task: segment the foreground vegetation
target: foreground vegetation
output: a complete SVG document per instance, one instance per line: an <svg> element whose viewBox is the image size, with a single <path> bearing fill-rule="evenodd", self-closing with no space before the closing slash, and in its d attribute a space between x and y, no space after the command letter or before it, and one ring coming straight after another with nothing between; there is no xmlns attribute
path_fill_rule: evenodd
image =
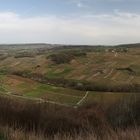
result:
<svg viewBox="0 0 140 140"><path fill-rule="evenodd" d="M0 140L139 140L140 138L140 129L138 128L133 128L135 129L129 128L131 129L122 130L120 129L115 132L113 131L109 133L104 134L101 139L99 136L95 134L93 133L95 132L91 132L86 135L82 135L82 134L72 136L57 134L55 135L51 138L46 136L46 137L40 134L31 133L27 133L21 130L22 129L13 130L12 128L6 127L2 127L4 128L0 128L1 134L0 138L2 139Z"/></svg>
<svg viewBox="0 0 140 140"><path fill-rule="evenodd" d="M39 140L42 140L48 137L48 139L69 139L80 139L89 138L94 140L98 139L105 140L109 139L112 140L114 137L116 140L121 139L127 140L128 136L132 139L136 139L136 140L140 138L139 132L140 120L140 116L139 112L140 108L140 95L135 95L126 100L125 99L118 101L110 106L104 107L102 104L96 103L80 107L81 108L74 108L58 106L50 104L45 103L27 102L24 100L17 100L10 98L4 97L0 97L0 115L1 137L6 140L6 139L10 140L15 139L15 140L26 139L31 139L34 137ZM126 135L126 134L131 131L129 135Z"/></svg>

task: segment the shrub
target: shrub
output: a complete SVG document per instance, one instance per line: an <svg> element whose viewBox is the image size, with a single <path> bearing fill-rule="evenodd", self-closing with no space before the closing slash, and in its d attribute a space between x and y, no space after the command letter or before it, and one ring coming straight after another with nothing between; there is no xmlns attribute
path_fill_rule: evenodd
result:
<svg viewBox="0 0 140 140"><path fill-rule="evenodd" d="M17 53L15 56L15 58L19 58L30 57L34 57L34 54L29 52L19 52L21 53Z"/></svg>
<svg viewBox="0 0 140 140"><path fill-rule="evenodd" d="M136 127L140 125L139 113L140 105L140 99L138 95L136 101L135 98L130 97L131 100L125 100L119 101L116 103L112 105L107 108L105 108L99 104L96 103L80 107L76 109L74 108L58 106L53 105L45 103L28 102L21 100L11 99L13 98L0 97L0 126L4 126L13 127L14 129L18 129L22 130L27 133L31 132L35 132L35 134L37 134L41 132L43 135L53 136L56 134L67 135L67 134L72 136L76 134L82 134L83 136L90 133L92 131L93 131L95 135L102 137L106 132L110 132L110 128L112 131L112 127L117 130L117 129L121 127L126 128L133 127L138 128Z"/></svg>
<svg viewBox="0 0 140 140"><path fill-rule="evenodd" d="M129 98L123 99L120 101L119 101L113 105L108 108L107 115L108 120L113 127L116 128L121 127L125 128L129 126L135 126L135 127L140 125L140 117L139 119L140 114L139 109L140 111L140 95L137 95L136 97L135 93L133 96L132 94Z"/></svg>
<svg viewBox="0 0 140 140"><path fill-rule="evenodd" d="M54 62L57 64L68 63L73 59L76 57L86 56L86 53L85 53L81 51L62 51L64 52L55 53L57 54L52 54L46 58L49 58Z"/></svg>

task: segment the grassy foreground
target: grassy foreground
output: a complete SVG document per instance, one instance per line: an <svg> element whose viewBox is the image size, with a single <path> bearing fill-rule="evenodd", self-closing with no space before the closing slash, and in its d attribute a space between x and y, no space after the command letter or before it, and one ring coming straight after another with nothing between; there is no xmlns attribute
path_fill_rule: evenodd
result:
<svg viewBox="0 0 140 140"><path fill-rule="evenodd" d="M92 132L88 134L85 136L81 135L81 134L72 136L64 135L62 136L61 134L57 134L52 137L53 138L43 136L41 135L37 135L34 133L26 133L20 130L21 129L14 130L10 128L6 127L7 128L0 128L1 132L0 139L3 140L139 140L140 138L140 128L131 129L121 130L117 130L117 132L112 131L111 133L107 133L101 138L93 133Z"/></svg>
<svg viewBox="0 0 140 140"><path fill-rule="evenodd" d="M126 100L120 100L110 105L105 107L101 104L97 103L76 108L62 107L50 104L44 103L35 103L21 100L19 101L15 99L4 97L0 97L0 140L114 140L140 140L140 128L139 130L140 122L140 117L139 119L140 113L139 111L140 107L140 98L139 94Z"/></svg>

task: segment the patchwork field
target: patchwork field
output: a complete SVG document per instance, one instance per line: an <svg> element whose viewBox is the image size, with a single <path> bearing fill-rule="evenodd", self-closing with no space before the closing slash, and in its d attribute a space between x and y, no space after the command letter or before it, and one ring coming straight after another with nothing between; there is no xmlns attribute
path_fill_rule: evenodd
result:
<svg viewBox="0 0 140 140"><path fill-rule="evenodd" d="M0 51L2 52L0 56L0 92L5 94L7 96L12 96L17 98L34 100L42 102L48 102L68 106L77 106L85 104L94 103L98 102L104 104L114 102L122 98L133 95L136 93L140 93L140 47L133 48L129 47L88 47L88 49L85 47L81 48L77 47L68 48L63 47L59 49L54 48L50 49L42 48L43 49L37 48L23 49L15 47L14 49L10 48L6 49L1 48Z"/></svg>
<svg viewBox="0 0 140 140"><path fill-rule="evenodd" d="M57 51L53 51L42 55L37 55L29 57L24 57L15 58L15 56L10 56L1 61L0 62L0 68L3 69L7 69L19 71L26 71L34 73L38 73L43 74L50 78L65 77L63 78L70 79L85 80L89 81L104 82L109 82L114 84L121 83L140 83L140 58L139 60L140 54L140 49L136 47L136 50L132 48L128 48L128 52L116 52L112 51L106 52L109 50L102 50L101 52L97 52L93 50L89 52L86 53L86 56L76 57L72 59L69 63L64 63L56 64L48 58L46 57L51 53L57 53ZM69 50L65 50L65 53L69 55ZM58 52L61 55L60 51Z"/></svg>
<svg viewBox="0 0 140 140"><path fill-rule="evenodd" d="M88 91L89 92L84 91L76 90L68 88L58 87L51 85L50 85L39 83L33 80L31 80L27 78L23 78L18 76L12 75L5 75L7 76L2 76L0 77L1 81L1 86L0 91L1 95L4 95L12 97L19 99L32 100L30 101L40 102L44 103L44 102L48 103L52 103L58 105L66 106L70 106L77 107L85 104L89 104L96 103L101 104L106 106L110 105L110 104L118 101L119 100L132 96L137 96L137 94L133 93L128 93L106 92Z"/></svg>

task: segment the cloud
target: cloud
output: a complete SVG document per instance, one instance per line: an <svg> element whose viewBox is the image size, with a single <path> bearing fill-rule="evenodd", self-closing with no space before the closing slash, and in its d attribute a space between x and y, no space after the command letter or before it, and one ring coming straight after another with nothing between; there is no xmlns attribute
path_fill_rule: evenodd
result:
<svg viewBox="0 0 140 140"><path fill-rule="evenodd" d="M87 3L88 3L89 0L71 0L67 3L72 4L73 4L79 8L85 8L89 7Z"/></svg>
<svg viewBox="0 0 140 140"><path fill-rule="evenodd" d="M77 7L81 8L85 6L81 3L77 3Z"/></svg>
<svg viewBox="0 0 140 140"><path fill-rule="evenodd" d="M6 12L0 13L0 43L17 43L44 42L54 43L75 44L112 44L125 43L140 42L139 40L140 32L140 15L138 14L125 12L121 12L115 9L114 14L92 15L85 15L77 17L78 16L72 17L74 18L66 17L58 17L50 15L40 17L36 17L24 18L17 14L12 12Z"/></svg>

